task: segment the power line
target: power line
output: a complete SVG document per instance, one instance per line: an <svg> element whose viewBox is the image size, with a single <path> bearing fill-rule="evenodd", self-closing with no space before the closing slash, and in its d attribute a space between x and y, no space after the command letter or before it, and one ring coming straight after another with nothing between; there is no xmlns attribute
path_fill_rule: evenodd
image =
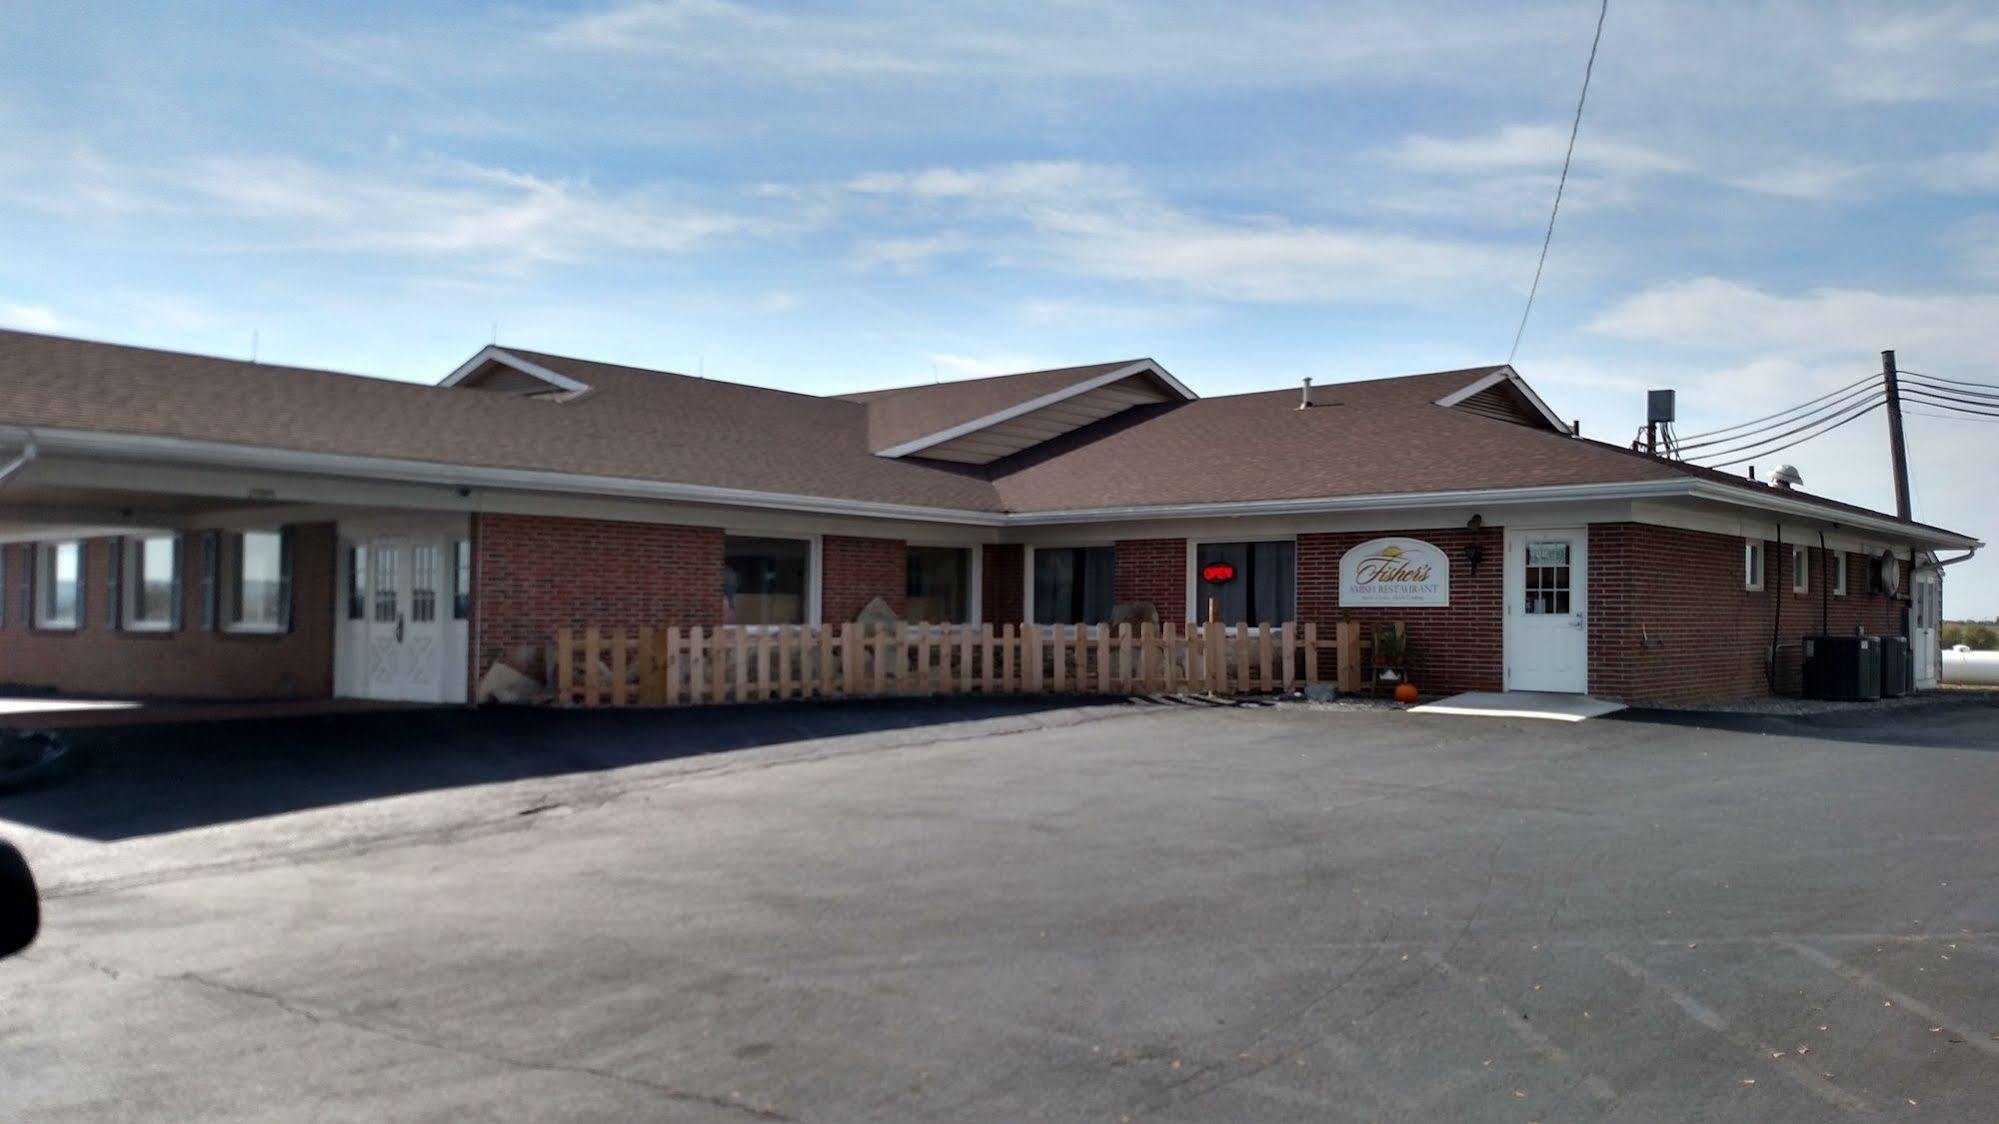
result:
<svg viewBox="0 0 1999 1124"><path fill-rule="evenodd" d="M1999 417L1999 403L1980 402L1976 403L1956 404L1966 401L1931 394L1922 390L1906 389L1904 393L1934 408L1963 413Z"/></svg>
<svg viewBox="0 0 1999 1124"><path fill-rule="evenodd" d="M1966 389L1934 382L1926 379L1907 380L1906 385L1922 387L1936 393L1947 396L1955 396L1967 401L1990 402L1999 402L1999 392L1984 392Z"/></svg>
<svg viewBox="0 0 1999 1124"><path fill-rule="evenodd" d="M1766 425L1756 425L1755 429L1725 437L1711 437L1705 440L1681 443L1680 449L1685 451L1757 440L1761 434L1798 422L1811 423L1868 397L1885 393L1882 387L1875 385L1861 385L1848 388L1837 398L1830 401L1816 400L1776 416L1783 419Z"/></svg>
<svg viewBox="0 0 1999 1124"><path fill-rule="evenodd" d="M1777 453L1831 432L1883 406L1886 400L1884 394L1870 399L1844 413L1821 418L1781 434L1754 440L1749 443L1703 455L1698 461L1708 467L1730 465Z"/></svg>
<svg viewBox="0 0 1999 1124"><path fill-rule="evenodd" d="M1687 435L1682 441L1692 442L1748 428L1801 411L1808 407L1853 390L1866 384L1880 382L1881 375L1876 372L1818 397L1766 416L1710 431L1702 431Z"/></svg>
<svg viewBox="0 0 1999 1124"><path fill-rule="evenodd" d="M1602 0L1583 80L1548 225L1527 300L1507 360L1509 364L1513 361L1529 318L1548 255L1563 193L1569 173L1595 61L1607 12L1608 0Z"/></svg>
<svg viewBox="0 0 1999 1124"><path fill-rule="evenodd" d="M1901 370L1897 373L1904 375L1913 375L1920 378L1972 387L1994 390L1999 390L1999 384L1957 379L1941 376L1931 375L1920 372Z"/></svg>
<svg viewBox="0 0 1999 1124"><path fill-rule="evenodd" d="M1968 411L1956 412L1948 412L1916 408L1905 404L1903 411L1905 415L1918 416L1942 420L1963 421L1978 421L1986 418L1999 419L1999 414L1981 414Z"/></svg>

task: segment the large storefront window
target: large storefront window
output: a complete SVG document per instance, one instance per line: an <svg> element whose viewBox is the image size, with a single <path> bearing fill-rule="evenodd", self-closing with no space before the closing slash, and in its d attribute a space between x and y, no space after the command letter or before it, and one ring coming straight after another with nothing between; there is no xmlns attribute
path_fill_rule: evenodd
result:
<svg viewBox="0 0 1999 1124"><path fill-rule="evenodd" d="M811 544L805 540L731 536L724 539L724 623L738 625L805 624Z"/></svg>
<svg viewBox="0 0 1999 1124"><path fill-rule="evenodd" d="M1074 548L1037 548L1033 553L1034 622L1038 624L1102 624L1109 620L1114 604L1115 553L1112 547L1078 547Z"/></svg>
<svg viewBox="0 0 1999 1124"><path fill-rule="evenodd" d="M968 623L969 617L970 551L964 548L912 546L907 549L906 620L912 623Z"/></svg>
<svg viewBox="0 0 1999 1124"><path fill-rule="evenodd" d="M1196 619L1207 620L1211 601L1215 604L1218 619L1225 624L1283 624L1295 617L1295 543L1288 541L1271 542L1207 543L1198 545L1196 561L1198 599L1196 607Z"/></svg>

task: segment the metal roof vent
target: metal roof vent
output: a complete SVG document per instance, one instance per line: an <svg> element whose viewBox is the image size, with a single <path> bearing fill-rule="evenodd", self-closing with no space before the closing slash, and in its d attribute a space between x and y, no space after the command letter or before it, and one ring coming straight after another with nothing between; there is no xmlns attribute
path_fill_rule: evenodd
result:
<svg viewBox="0 0 1999 1124"><path fill-rule="evenodd" d="M1786 490L1790 490L1802 486L1803 480L1801 473L1795 466L1788 464L1783 464L1768 472L1767 481L1769 485Z"/></svg>

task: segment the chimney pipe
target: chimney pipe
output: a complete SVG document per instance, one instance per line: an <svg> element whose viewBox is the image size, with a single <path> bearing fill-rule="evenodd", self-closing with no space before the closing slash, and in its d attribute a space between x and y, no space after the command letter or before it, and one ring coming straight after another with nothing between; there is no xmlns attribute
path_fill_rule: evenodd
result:
<svg viewBox="0 0 1999 1124"><path fill-rule="evenodd" d="M1311 391L1312 381L1310 377L1305 377L1302 381L1301 399L1298 409L1306 409L1311 407Z"/></svg>

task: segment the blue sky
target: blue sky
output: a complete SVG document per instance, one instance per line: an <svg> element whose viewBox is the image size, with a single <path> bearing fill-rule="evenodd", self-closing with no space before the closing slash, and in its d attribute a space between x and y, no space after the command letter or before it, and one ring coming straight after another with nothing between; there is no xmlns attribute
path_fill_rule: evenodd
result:
<svg viewBox="0 0 1999 1124"><path fill-rule="evenodd" d="M14 1L0 23L0 324L175 348L263 359L433 381L489 340L816 392L1145 355L1205 395L1503 361L1530 279L1596 12L1594 3L1309 5L1023 2L976 11L912 2L773 5L725 0L508 5L78 5ZM1866 375L1884 346L1930 374L1999 382L1999 16L1979 5L1613 3L1560 228L1518 366L1559 411L1598 437L1629 439L1650 386L1677 386L1687 432L1743 421ZM1984 477L1999 466L1993 422L1910 419L1918 518L1998 539ZM1892 507L1884 426L1878 415L1789 453L1812 491ZM1982 558L1951 572L1948 612L1999 615L1999 565Z"/></svg>

